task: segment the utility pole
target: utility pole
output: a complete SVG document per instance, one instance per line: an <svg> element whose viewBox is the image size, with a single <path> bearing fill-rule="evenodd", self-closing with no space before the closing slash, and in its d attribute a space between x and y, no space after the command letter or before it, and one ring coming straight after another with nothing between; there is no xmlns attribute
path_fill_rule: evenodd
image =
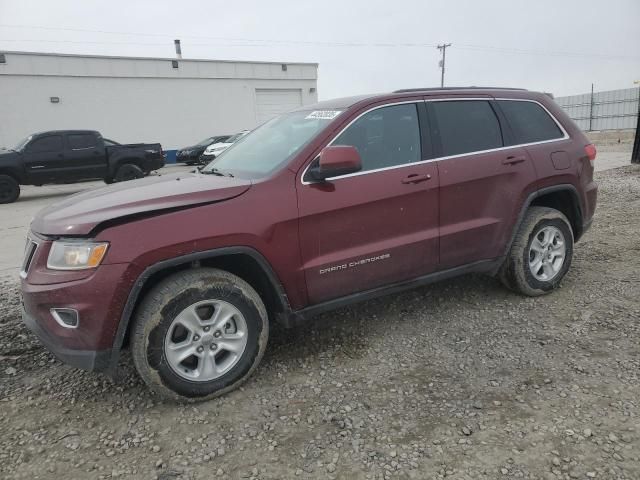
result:
<svg viewBox="0 0 640 480"><path fill-rule="evenodd" d="M445 63L446 57L446 48L451 46L453 44L450 43L446 44L437 45L437 47L442 53L442 57L439 63L439 65L441 69L441 88L445 87L444 86Z"/></svg>

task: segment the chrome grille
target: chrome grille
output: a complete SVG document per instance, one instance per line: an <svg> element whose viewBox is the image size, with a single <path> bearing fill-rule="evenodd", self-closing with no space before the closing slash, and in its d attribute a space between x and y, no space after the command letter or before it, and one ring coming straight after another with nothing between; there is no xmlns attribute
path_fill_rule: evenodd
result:
<svg viewBox="0 0 640 480"><path fill-rule="evenodd" d="M24 257L20 274L22 278L26 277L28 271L38 246L36 242L28 238L25 246Z"/></svg>

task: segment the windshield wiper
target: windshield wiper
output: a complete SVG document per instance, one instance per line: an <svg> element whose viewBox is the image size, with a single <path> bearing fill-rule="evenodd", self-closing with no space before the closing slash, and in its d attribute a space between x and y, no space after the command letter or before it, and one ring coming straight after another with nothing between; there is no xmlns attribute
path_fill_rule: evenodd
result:
<svg viewBox="0 0 640 480"><path fill-rule="evenodd" d="M219 176L223 176L234 177L231 173L227 172L223 172L220 170L214 167L211 168L206 170L200 170L200 173L205 174L210 174Z"/></svg>

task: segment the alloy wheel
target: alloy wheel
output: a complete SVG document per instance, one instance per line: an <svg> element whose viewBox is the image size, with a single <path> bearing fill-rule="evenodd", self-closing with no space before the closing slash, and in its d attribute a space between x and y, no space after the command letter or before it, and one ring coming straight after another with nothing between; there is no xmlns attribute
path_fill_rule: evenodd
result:
<svg viewBox="0 0 640 480"><path fill-rule="evenodd" d="M566 257L566 245L564 236L561 230L554 226L546 226L539 230L534 236L530 246L528 255L530 272L536 280L543 282L547 282L553 279L561 270Z"/></svg>
<svg viewBox="0 0 640 480"><path fill-rule="evenodd" d="M230 303L220 300L206 300L192 304L177 315L171 324L165 337L164 353L168 363L174 372L182 378L193 381L204 382L219 378L235 366L241 358L247 345L248 330L246 320L240 311Z"/></svg>

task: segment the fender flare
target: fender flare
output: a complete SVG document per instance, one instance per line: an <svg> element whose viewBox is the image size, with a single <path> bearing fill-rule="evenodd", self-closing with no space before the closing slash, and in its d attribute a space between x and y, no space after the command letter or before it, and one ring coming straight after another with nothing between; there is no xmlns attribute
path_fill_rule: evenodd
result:
<svg viewBox="0 0 640 480"><path fill-rule="evenodd" d="M108 168L109 176L114 177L121 166L127 164L132 164L137 166L143 170L142 166L144 162L144 158L140 156L141 157L129 156L122 157L117 157L113 159L110 159Z"/></svg>
<svg viewBox="0 0 640 480"><path fill-rule="evenodd" d="M26 180L26 176L25 176L16 168L12 166L0 168L0 175L6 175L11 177L20 185L24 185Z"/></svg>
<svg viewBox="0 0 640 480"><path fill-rule="evenodd" d="M582 229L583 213L582 206L578 192L575 186L571 184L560 184L543 188L535 191L528 195L521 208L516 222L512 231L510 239L505 248L503 256L507 256L509 252L522 223L527 210L535 199L545 194L563 191L568 191L572 196L575 202L576 213L578 222ZM580 237L582 232L579 231L574 232L576 242Z"/></svg>
<svg viewBox="0 0 640 480"><path fill-rule="evenodd" d="M291 311L287 296L283 286L270 264L263 255L253 248L244 246L234 246L196 252L160 261L149 266L140 274L131 288L126 302L122 312L111 350L108 371L112 373L116 371L118 362L124 339L130 323L134 309L138 301L143 287L152 275L167 268L213 258L231 255L247 255L257 262L276 292L276 296L283 311L287 313Z"/></svg>

